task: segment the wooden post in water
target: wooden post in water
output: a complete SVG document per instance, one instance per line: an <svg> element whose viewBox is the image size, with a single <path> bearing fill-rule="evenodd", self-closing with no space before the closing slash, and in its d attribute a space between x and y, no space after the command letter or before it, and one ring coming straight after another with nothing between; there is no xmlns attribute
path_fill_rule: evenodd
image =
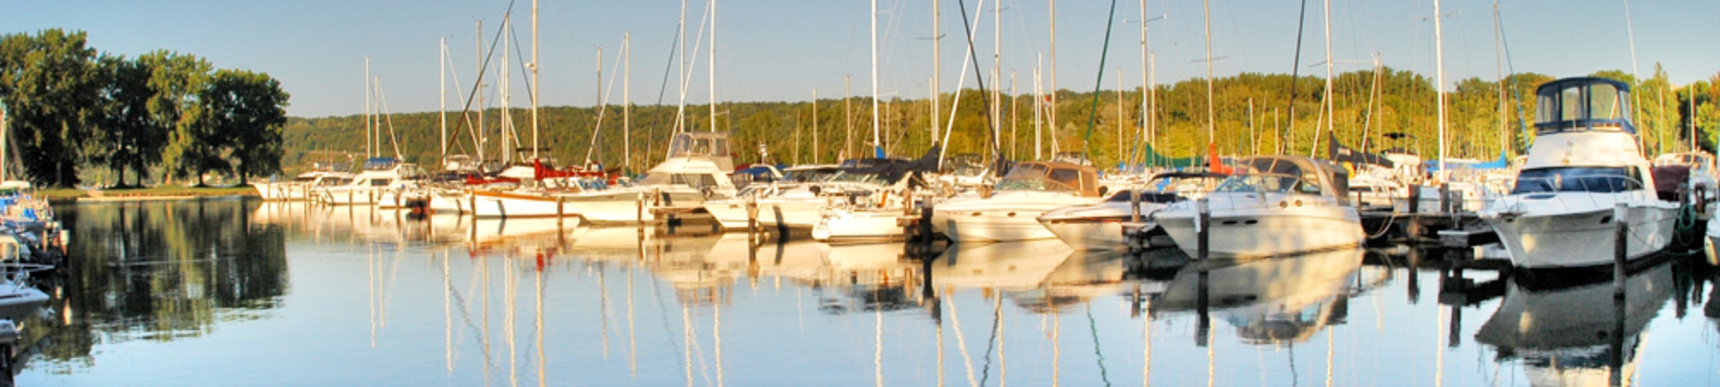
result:
<svg viewBox="0 0 1720 387"><path fill-rule="evenodd" d="M933 233L933 224L934 204L929 200L924 200L921 205L920 210L920 219L918 219L919 236L928 255L935 240ZM928 275L928 282L930 278Z"/></svg>
<svg viewBox="0 0 1720 387"><path fill-rule="evenodd" d="M562 226L565 215L565 197L561 196L556 196L557 210L557 223L558 229Z"/></svg>
<svg viewBox="0 0 1720 387"><path fill-rule="evenodd" d="M1439 189L1439 205L1440 213L1443 214L1454 212L1451 206L1449 183L1441 182Z"/></svg>
<svg viewBox="0 0 1720 387"><path fill-rule="evenodd" d="M1130 219L1131 223L1137 223L1141 222L1141 218L1140 203L1141 205L1140 189L1130 189Z"/></svg>
<svg viewBox="0 0 1720 387"><path fill-rule="evenodd" d="M1196 309L1198 317L1195 341L1197 347L1206 347L1210 344L1209 341L1211 325L1211 317L1209 311L1210 304L1209 277L1208 271L1202 266L1202 270L1198 272ZM1204 263L1195 263L1198 265L1206 265Z"/></svg>
<svg viewBox="0 0 1720 387"><path fill-rule="evenodd" d="M637 228L642 230L644 226L644 222L643 217L645 205L644 192L636 193L636 216Z"/></svg>
<svg viewBox="0 0 1720 387"><path fill-rule="evenodd" d="M1422 186L1418 184L1409 186L1408 201L1408 212L1411 214L1419 213L1419 206L1421 190ZM1412 232L1411 236L1416 236Z"/></svg>
<svg viewBox="0 0 1720 387"><path fill-rule="evenodd" d="M1626 261L1628 257L1628 245L1629 235L1626 205L1618 202L1615 206L1613 217L1616 227L1613 276L1614 298L1623 298L1625 294L1626 267ZM1618 335L1623 332L1613 332Z"/></svg>
<svg viewBox="0 0 1720 387"><path fill-rule="evenodd" d="M749 196L745 204L745 209L747 217L747 231L749 238L749 244L757 243L759 238L757 237L758 229L758 205L756 196Z"/></svg>
<svg viewBox="0 0 1720 387"><path fill-rule="evenodd" d="M1209 203L1206 198L1197 199L1197 215L1196 224L1197 238L1198 242L1196 259L1201 260L1206 260L1210 252L1210 212Z"/></svg>

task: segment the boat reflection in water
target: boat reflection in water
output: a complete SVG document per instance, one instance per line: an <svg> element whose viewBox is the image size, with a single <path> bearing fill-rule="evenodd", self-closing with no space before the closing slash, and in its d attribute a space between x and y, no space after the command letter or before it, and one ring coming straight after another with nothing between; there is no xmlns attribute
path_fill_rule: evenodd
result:
<svg viewBox="0 0 1720 387"><path fill-rule="evenodd" d="M1551 288L1528 287L1514 280L1509 285L1501 305L1476 334L1476 341L1495 348L1498 361L1521 360L1532 385L1617 385L1635 378L1641 336L1645 328L1674 293L1673 264L1662 265L1631 275L1626 279L1623 299L1614 299L1614 285L1612 281Z"/></svg>
<svg viewBox="0 0 1720 387"><path fill-rule="evenodd" d="M1291 256L1243 260L1217 260L1192 262L1164 286L1162 293L1152 295L1151 310L1154 314L1185 312L1195 312L1201 315L1202 332L1207 328L1207 313L1214 313L1237 328L1239 337L1252 344L1273 344L1287 342L1303 342L1322 329L1343 319L1347 311L1345 301L1363 260L1364 250L1354 248Z"/></svg>

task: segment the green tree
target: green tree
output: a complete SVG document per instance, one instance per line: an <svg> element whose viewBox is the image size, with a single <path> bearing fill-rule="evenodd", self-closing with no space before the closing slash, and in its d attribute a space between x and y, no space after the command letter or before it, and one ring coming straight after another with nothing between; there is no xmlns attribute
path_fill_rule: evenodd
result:
<svg viewBox="0 0 1720 387"><path fill-rule="evenodd" d="M140 184L149 167L161 162L161 148L165 139L166 128L154 121L147 106L154 93L148 84L152 74L151 69L138 61L129 60L122 56L103 56L98 63L102 80L101 94L104 99L103 129L97 132L96 141L103 145L89 155L91 163L101 163L113 170L118 177L115 187L127 187L125 176L128 169L138 174Z"/></svg>
<svg viewBox="0 0 1720 387"><path fill-rule="evenodd" d="M268 175L279 171L282 151L282 128L286 122L285 108L288 104L289 94L282 90L279 82L266 74L240 70L222 70L216 71L198 97L205 106L201 109L203 124L209 128L210 142L218 148L223 148L235 166L232 171L239 176L242 184L247 182L247 175Z"/></svg>
<svg viewBox="0 0 1720 387"><path fill-rule="evenodd" d="M0 35L0 97L9 109L9 143L16 148L27 178L35 184L53 186L70 186L78 183L76 169L83 161L83 151L101 114L98 72L94 65L95 50L86 46L86 37L84 32L67 33L57 29L46 29L34 35L18 34Z"/></svg>
<svg viewBox="0 0 1720 387"><path fill-rule="evenodd" d="M168 179L195 174L199 186L203 184L202 173L210 170L223 169L216 151L217 143L209 142L215 137L204 119L203 105L197 100L208 79L212 66L204 59L191 55L158 50L139 57L138 61L152 70L149 85L154 93L148 104L148 109L157 125L169 128L162 154L162 166Z"/></svg>

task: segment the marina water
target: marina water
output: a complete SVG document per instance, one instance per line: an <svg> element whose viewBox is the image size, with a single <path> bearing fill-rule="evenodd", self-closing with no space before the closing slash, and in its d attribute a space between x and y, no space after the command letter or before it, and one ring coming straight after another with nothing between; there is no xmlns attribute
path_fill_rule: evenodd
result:
<svg viewBox="0 0 1720 387"><path fill-rule="evenodd" d="M1194 262L1173 247L1143 252L1075 252L1057 241L956 245L933 257L902 257L902 244L827 245L808 241L749 243L748 237L691 225L668 235L648 227L592 228L541 220L414 219L365 206L329 207L238 198L65 204L55 209L72 236L67 261L57 273L36 278L54 298L47 309L24 322L23 361L13 373L20 385L602 385L611 386L887 385L946 386L1051 385L1598 385L1617 384L1720 386L1720 303L1714 300L1720 279L1707 252L1673 256L1628 278L1625 297L1615 302L1612 282L1520 284L1493 271L1444 269L1452 259L1471 259L1474 250L1421 250L1395 246L1247 260Z"/></svg>

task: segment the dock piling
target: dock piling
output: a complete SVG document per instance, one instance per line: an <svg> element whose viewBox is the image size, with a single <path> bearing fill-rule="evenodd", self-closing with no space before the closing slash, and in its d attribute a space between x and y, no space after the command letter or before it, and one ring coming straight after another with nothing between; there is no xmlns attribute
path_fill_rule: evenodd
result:
<svg viewBox="0 0 1720 387"><path fill-rule="evenodd" d="M1198 245L1196 259L1205 260L1208 258L1210 250L1210 212L1209 203L1206 198L1202 198L1197 201L1197 213L1196 226Z"/></svg>
<svg viewBox="0 0 1720 387"><path fill-rule="evenodd" d="M1618 298L1624 297L1626 274L1626 263L1628 252L1628 243L1629 235L1626 205L1618 202L1615 206L1613 217L1616 232L1615 239L1613 274L1613 297Z"/></svg>

